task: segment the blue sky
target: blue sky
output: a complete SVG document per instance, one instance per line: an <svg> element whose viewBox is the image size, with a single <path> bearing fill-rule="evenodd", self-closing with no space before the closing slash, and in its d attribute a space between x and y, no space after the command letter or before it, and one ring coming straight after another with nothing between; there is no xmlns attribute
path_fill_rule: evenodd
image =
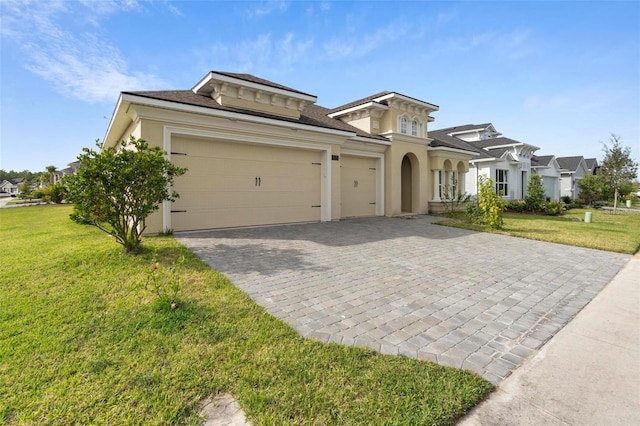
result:
<svg viewBox="0 0 640 426"><path fill-rule="evenodd" d="M0 169L41 171L50 164L62 168L75 159L83 147L94 147L95 139L102 139L121 90L189 89L210 70L248 73L318 96L318 105L333 107L388 89L441 106L430 129L473 123L491 122L505 136L540 147L539 155L602 157L602 145L612 132L620 136L636 160L640 159L640 2L636 1L534 1L487 2L421 1L402 2L290 1L233 2L125 0L33 1L0 0Z"/></svg>

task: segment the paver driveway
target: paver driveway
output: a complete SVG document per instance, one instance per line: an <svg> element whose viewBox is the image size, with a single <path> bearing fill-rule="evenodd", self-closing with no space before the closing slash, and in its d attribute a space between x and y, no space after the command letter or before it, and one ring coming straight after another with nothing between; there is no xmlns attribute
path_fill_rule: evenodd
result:
<svg viewBox="0 0 640 426"><path fill-rule="evenodd" d="M285 321L303 335L323 341L366 346L387 354L399 354L472 370L497 384L561 328L601 290L628 260L630 256L607 252L456 229L432 224L439 218L418 216L414 218L376 218L347 220L334 223L320 223L178 234L177 238L212 267L224 273L231 281L274 315Z"/></svg>

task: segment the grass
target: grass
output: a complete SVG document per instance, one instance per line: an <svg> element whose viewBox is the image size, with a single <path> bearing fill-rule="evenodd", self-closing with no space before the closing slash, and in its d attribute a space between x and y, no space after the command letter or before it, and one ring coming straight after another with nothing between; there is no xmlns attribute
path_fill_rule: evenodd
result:
<svg viewBox="0 0 640 426"><path fill-rule="evenodd" d="M170 237L146 238L145 245L155 251L162 268L166 268L182 255L186 260L178 267L183 283L176 310L171 310L145 287L154 254L128 255L110 238L94 228L78 225L69 220L70 206L43 206L0 210L0 238L5 259L0 274L0 424L201 424L200 405L203 398L229 392L237 399L254 425L282 425L286 424L341 425L397 424L444 425L453 423L494 388L474 373L407 358L382 355L367 349L321 343L303 338L267 312Z"/></svg>
<svg viewBox="0 0 640 426"><path fill-rule="evenodd" d="M560 216L550 216L514 213L504 213L504 229L496 232L524 238L623 253L634 254L640 249L640 213L619 211L614 215L611 211L590 209L573 209ZM492 232L488 227L467 223L465 213L456 213L453 219L438 223L443 225L487 232ZM587 211L592 212L592 223L582 221Z"/></svg>

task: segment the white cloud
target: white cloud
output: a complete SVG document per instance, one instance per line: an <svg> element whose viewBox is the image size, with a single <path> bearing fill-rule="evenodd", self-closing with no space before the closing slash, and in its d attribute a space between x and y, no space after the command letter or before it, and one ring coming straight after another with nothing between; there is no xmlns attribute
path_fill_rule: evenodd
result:
<svg viewBox="0 0 640 426"><path fill-rule="evenodd" d="M284 12L288 9L290 2L283 0L266 0L268 1L263 1L256 7L251 9L247 9L246 13L250 16L263 16L271 14L275 12Z"/></svg>
<svg viewBox="0 0 640 426"><path fill-rule="evenodd" d="M346 36L339 38L334 38L323 44L324 53L327 59L332 60L340 60L349 57L356 58L364 56L369 53L378 49L386 44L392 43L399 39L401 39L409 34L411 29L410 25L398 22L395 22L385 27L380 28L371 34L352 36Z"/></svg>
<svg viewBox="0 0 640 426"><path fill-rule="evenodd" d="M490 55L499 60L517 60L531 55L535 50L531 41L531 36L530 31L526 30L518 29L511 31L502 31L498 29L494 29L484 32L475 32L468 36L463 36L446 39L436 39L433 44L435 50L440 53L447 53L454 54L467 53L473 51L477 51L479 55Z"/></svg>
<svg viewBox="0 0 640 426"><path fill-rule="evenodd" d="M600 112L604 110L614 108L617 104L622 103L626 95L624 92L620 91L595 88L586 88L544 93L533 94L526 97L523 101L523 107L528 110L533 111L542 110L565 114L568 111L575 113Z"/></svg>
<svg viewBox="0 0 640 426"><path fill-rule="evenodd" d="M113 13L140 9L140 4L135 0L116 1L112 0L82 0L78 2L23 2L8 0L3 2L3 22L2 37L19 45L25 56L25 68L47 81L62 95L90 102L113 102L121 90L138 90L144 88L161 88L167 84L153 74L130 70L120 51L106 40L100 38L100 21ZM75 25L80 28L88 26L84 32L73 32L69 27L69 16L73 16Z"/></svg>
<svg viewBox="0 0 640 426"><path fill-rule="evenodd" d="M228 64L230 68L244 72L257 73L270 69L286 70L299 63L308 60L309 52L313 50L314 43L313 39L299 40L292 32L276 40L270 33L260 35L255 39L233 44L227 43L217 43L210 47L204 55L198 53L194 56L214 57L218 63Z"/></svg>
<svg viewBox="0 0 640 426"><path fill-rule="evenodd" d="M122 58L118 50L86 33L81 41L73 38L66 42L51 43L44 48L36 44L32 44L31 62L25 66L30 71L52 84L57 91L68 97L74 97L87 102L114 102L120 90L138 90L165 86L164 82L157 77L140 72L133 72L129 71L126 63Z"/></svg>

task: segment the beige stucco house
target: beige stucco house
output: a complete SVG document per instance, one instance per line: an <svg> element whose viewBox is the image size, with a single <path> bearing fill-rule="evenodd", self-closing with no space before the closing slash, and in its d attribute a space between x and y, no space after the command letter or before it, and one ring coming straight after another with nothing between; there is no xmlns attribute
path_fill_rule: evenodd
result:
<svg viewBox="0 0 640 426"><path fill-rule="evenodd" d="M162 147L171 161L180 166L188 168L188 172L174 181L174 188L181 196L174 202L165 202L162 209L147 220L147 232L178 231L317 221L334 221L350 217L391 216L407 213L425 213L438 204L438 192L452 171L457 171L463 181L474 153L443 141L436 142L428 137L428 124L434 120L429 114L439 109L436 105L394 92L384 92L332 109L319 106L315 96L250 75L211 71L189 90L121 92L104 140L105 146L113 146L132 135Z"/></svg>

